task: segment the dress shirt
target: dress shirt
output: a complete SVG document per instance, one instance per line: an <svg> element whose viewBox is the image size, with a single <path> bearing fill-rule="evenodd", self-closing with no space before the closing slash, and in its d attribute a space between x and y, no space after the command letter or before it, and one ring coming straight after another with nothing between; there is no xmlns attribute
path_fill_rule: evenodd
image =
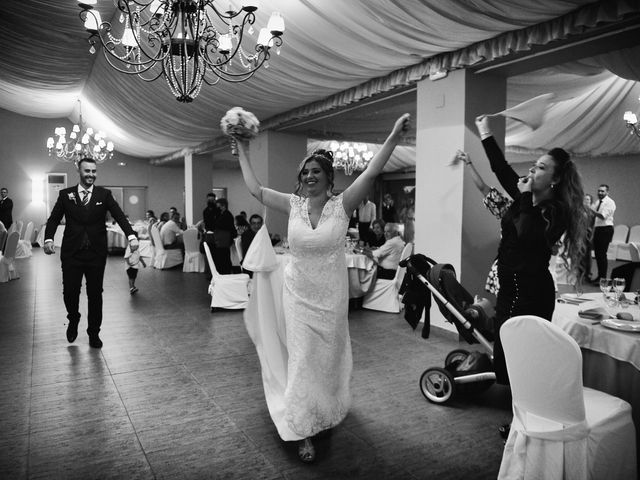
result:
<svg viewBox="0 0 640 480"><path fill-rule="evenodd" d="M595 221L595 227L612 226L614 225L614 215L616 208L616 204L608 195L603 198L599 210L598 207L598 203L600 199L596 200L596 201L592 207L593 210L603 215L604 217L603 219L596 216Z"/></svg>
<svg viewBox="0 0 640 480"><path fill-rule="evenodd" d="M379 266L385 269L392 270L397 270L405 244L401 237L398 235L387 240L381 247L371 251L374 260Z"/></svg>
<svg viewBox="0 0 640 480"><path fill-rule="evenodd" d="M367 201L365 205L358 208L358 218L359 222L364 223L371 223L376 217L376 208L375 203L371 202L372 201Z"/></svg>

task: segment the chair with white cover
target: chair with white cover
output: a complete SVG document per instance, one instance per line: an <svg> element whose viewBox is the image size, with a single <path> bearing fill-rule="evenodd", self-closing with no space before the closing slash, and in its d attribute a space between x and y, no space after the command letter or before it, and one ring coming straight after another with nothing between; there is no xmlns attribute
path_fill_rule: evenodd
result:
<svg viewBox="0 0 640 480"><path fill-rule="evenodd" d="M5 249L2 256L0 256L0 284L11 280L20 278L14 263L15 255L19 239L19 232L14 231L9 234L5 245Z"/></svg>
<svg viewBox="0 0 640 480"><path fill-rule="evenodd" d="M640 245L640 225L633 225L629 230L628 237L626 243L618 245L616 259L626 261L635 261L632 257L632 244L636 244Z"/></svg>
<svg viewBox="0 0 640 480"><path fill-rule="evenodd" d="M1 232L0 230L0 252L4 252L5 243L8 235L8 233L6 230L2 230Z"/></svg>
<svg viewBox="0 0 640 480"><path fill-rule="evenodd" d="M618 224L614 226L614 231L612 239L607 251L607 260L613 260L617 259L619 254L618 251L621 246L627 243L627 239L629 234L629 226L622 224Z"/></svg>
<svg viewBox="0 0 640 480"><path fill-rule="evenodd" d="M249 300L249 290L250 276L244 273L222 275L217 272L208 244L203 244L208 263L212 274L212 278L209 286L208 291L211 296L211 308L212 312L215 308L230 309L245 309Z"/></svg>
<svg viewBox="0 0 640 480"><path fill-rule="evenodd" d="M24 231L23 237L19 240L16 252L15 258L27 258L32 256L32 246L31 239L33 235L34 225L33 221L29 221Z"/></svg>
<svg viewBox="0 0 640 480"><path fill-rule="evenodd" d="M236 271L241 269L242 254L241 237L237 236L234 240L230 248L230 254L231 262L232 266Z"/></svg>
<svg viewBox="0 0 640 480"><path fill-rule="evenodd" d="M183 232L183 238L185 250L184 262L183 267L183 272L204 272L205 270L204 255L199 251L198 232L196 228L189 228Z"/></svg>
<svg viewBox="0 0 640 480"><path fill-rule="evenodd" d="M154 249L154 255L153 266L157 269L168 269L182 264L184 260L181 250L177 249L170 249L168 250L164 248L159 232L157 228L151 228L151 234L153 239Z"/></svg>
<svg viewBox="0 0 640 480"><path fill-rule="evenodd" d="M400 288L403 281L406 268L398 266L396 273L393 279L376 279L374 286L363 298L362 307L367 309L392 313L399 313L403 307L399 293ZM404 259L411 255L414 245L410 242L404 246L400 259Z"/></svg>
<svg viewBox="0 0 640 480"><path fill-rule="evenodd" d="M513 422L504 450L498 478L503 479L636 479L636 460L635 431L629 403L605 393L582 386L582 354L576 341L559 327L541 318L533 316L516 316L504 323L500 331L512 393Z"/></svg>

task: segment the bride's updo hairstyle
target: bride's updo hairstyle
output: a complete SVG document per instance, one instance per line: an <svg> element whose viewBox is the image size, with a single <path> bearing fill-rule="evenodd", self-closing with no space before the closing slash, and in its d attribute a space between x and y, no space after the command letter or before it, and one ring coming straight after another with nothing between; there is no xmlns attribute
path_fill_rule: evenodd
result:
<svg viewBox="0 0 640 480"><path fill-rule="evenodd" d="M334 184L333 151L319 149L314 151L311 155L302 160L299 166L298 170L296 187L294 193L294 194L299 195L303 188L302 181L302 172L309 161L316 161L320 166L326 175L329 183L329 191L333 192Z"/></svg>

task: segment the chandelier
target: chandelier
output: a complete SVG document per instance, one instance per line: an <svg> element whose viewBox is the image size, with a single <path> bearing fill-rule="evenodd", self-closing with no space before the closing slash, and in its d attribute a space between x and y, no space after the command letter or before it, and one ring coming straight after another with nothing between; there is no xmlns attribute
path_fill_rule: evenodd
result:
<svg viewBox="0 0 640 480"><path fill-rule="evenodd" d="M79 123L74 125L67 138L66 127L56 127L54 131L55 137L49 137L47 140L47 147L49 156L55 155L59 160L77 163L80 159L88 157L94 159L97 163L101 163L113 157L114 144L110 141L107 142L104 133L100 131L95 131L90 127L85 129L82 118L81 102L78 99L79 109Z"/></svg>
<svg viewBox="0 0 640 480"><path fill-rule="evenodd" d="M181 102L191 102L199 94L203 81L209 85L217 84L220 79L233 83L247 81L263 64L267 69L272 46L279 55L285 28L283 18L279 12L272 13L266 28L260 29L257 39L253 38L256 6L256 2L247 0L237 12L230 4L227 10L217 8L215 0L114 0L118 9L116 13L120 26L114 28L110 22L103 22L98 11L93 7L97 0L79 0L80 16L89 34L90 53L95 53L95 46L98 41L102 44L104 56L111 66L122 73L138 75L142 80L150 82L163 76L176 99Z"/></svg>
<svg viewBox="0 0 640 480"><path fill-rule="evenodd" d="M623 118L626 123L627 128L629 128L631 134L635 134L636 136L640 137L640 126L636 114L630 111L626 111ZM640 97L638 100L640 101Z"/></svg>
<svg viewBox="0 0 640 480"><path fill-rule="evenodd" d="M361 143L354 143L331 141L329 149L333 151L334 159L333 164L334 168L338 168L343 169L346 175L351 175L355 171L363 171L368 165L374 154L368 150L367 144Z"/></svg>

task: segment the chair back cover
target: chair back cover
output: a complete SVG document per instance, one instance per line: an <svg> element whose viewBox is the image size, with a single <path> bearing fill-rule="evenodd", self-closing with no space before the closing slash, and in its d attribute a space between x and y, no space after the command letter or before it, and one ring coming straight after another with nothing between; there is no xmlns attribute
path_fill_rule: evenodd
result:
<svg viewBox="0 0 640 480"><path fill-rule="evenodd" d="M30 244L31 243L34 229L34 223L31 221L29 221L25 229L24 234L22 238Z"/></svg>
<svg viewBox="0 0 640 480"><path fill-rule="evenodd" d="M5 249L3 253L3 257L7 260L12 261L15 256L17 247L19 240L19 232L15 231L9 234L6 242Z"/></svg>
<svg viewBox="0 0 640 480"><path fill-rule="evenodd" d="M400 289L404 276L407 267L402 267L398 266L394 279L395 282L398 289ZM413 244L409 241L404 247L401 254L401 260L405 259L411 255L413 251Z"/></svg>
<svg viewBox="0 0 640 480"><path fill-rule="evenodd" d="M501 327L500 334L503 344L514 404L528 413L567 425L575 424L585 420L582 377L582 354L575 340L560 328L546 320L533 316L518 316L509 320Z"/></svg>
<svg viewBox="0 0 640 480"><path fill-rule="evenodd" d="M614 233L612 239L612 243L626 243L629 233L629 226L622 224L616 224L614 227Z"/></svg>
<svg viewBox="0 0 640 480"><path fill-rule="evenodd" d="M640 243L630 243L630 251L631 261L634 262L640 262ZM1 246L1 241L0 244Z"/></svg>
<svg viewBox="0 0 640 480"><path fill-rule="evenodd" d="M199 252L198 236L198 232L196 228L189 228L183 232L183 239L185 248L185 252Z"/></svg>
<svg viewBox="0 0 640 480"><path fill-rule="evenodd" d="M152 242L155 248L157 254L158 253L162 252L165 250L161 239L160 236L159 230L156 228L151 228L151 234Z"/></svg>
<svg viewBox="0 0 640 480"><path fill-rule="evenodd" d="M3 252L4 252L4 248L5 244L8 234L6 230L2 231L0 231L0 251Z"/></svg>
<svg viewBox="0 0 640 480"><path fill-rule="evenodd" d="M205 241L203 245L205 252L206 257L213 277L217 277L220 276L216 269L209 246Z"/></svg>

